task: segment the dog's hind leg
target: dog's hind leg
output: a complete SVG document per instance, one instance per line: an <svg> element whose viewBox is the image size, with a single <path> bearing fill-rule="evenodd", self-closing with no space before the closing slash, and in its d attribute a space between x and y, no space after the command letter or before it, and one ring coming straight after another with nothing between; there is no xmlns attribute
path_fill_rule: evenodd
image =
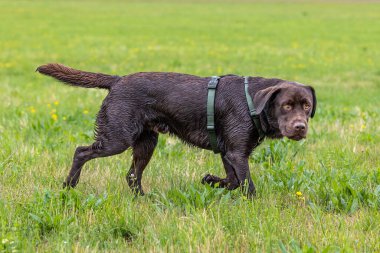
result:
<svg viewBox="0 0 380 253"><path fill-rule="evenodd" d="M126 177L128 184L132 190L136 195L144 195L141 183L142 175L145 168L149 162L151 158L158 141L158 135L156 132L150 131L144 131L132 146L133 152L133 161L129 171Z"/></svg>
<svg viewBox="0 0 380 253"><path fill-rule="evenodd" d="M222 154L222 159L223 163L226 173L227 177L225 178L220 178L216 176L208 174L202 179L202 183L204 184L206 183L214 187L223 188L225 188L229 190L233 190L239 187L239 182L237 177L233 168L223 155L225 154Z"/></svg>
<svg viewBox="0 0 380 253"><path fill-rule="evenodd" d="M77 185L83 165L88 161L95 158L101 157L105 157L115 155L124 152L128 147L128 146L119 142L105 143L104 144L97 141L89 146L81 146L77 148L75 152L71 169L64 183L63 187L74 187Z"/></svg>

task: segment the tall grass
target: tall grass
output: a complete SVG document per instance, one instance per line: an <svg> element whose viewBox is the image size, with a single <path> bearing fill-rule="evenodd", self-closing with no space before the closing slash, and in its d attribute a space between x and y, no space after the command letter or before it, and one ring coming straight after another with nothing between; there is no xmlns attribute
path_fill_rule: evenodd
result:
<svg viewBox="0 0 380 253"><path fill-rule="evenodd" d="M348 2L300 1L183 2L65 1L0 1L0 8L0 216L0 252L94 252L98 251L133 252L260 252L375 252L380 251L380 158L379 153L380 131L380 7L378 3L352 1ZM61 190L62 183L69 169L75 146L92 143L94 118L106 93L102 91L67 87L34 72L36 67L46 62L59 62L81 69L121 75L141 71L175 71L207 76L231 73L256 76L278 77L314 85L317 93L318 106L315 118L311 120L308 138L302 142L266 140L250 157L251 173L259 194L254 201L247 200L237 191L230 192L201 185L200 180L207 173L225 175L220 158L211 152L188 147L175 138L161 135L157 148L142 180L147 196L134 198L124 179L132 159L130 150L119 156L91 161L85 166L80 183L75 190Z"/></svg>

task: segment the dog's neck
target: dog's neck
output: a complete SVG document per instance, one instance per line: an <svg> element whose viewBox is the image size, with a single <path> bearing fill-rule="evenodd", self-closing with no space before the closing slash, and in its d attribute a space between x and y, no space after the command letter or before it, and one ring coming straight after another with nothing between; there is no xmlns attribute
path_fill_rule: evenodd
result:
<svg viewBox="0 0 380 253"><path fill-rule="evenodd" d="M283 136L282 135L278 126L277 121L278 120L274 119L270 114L272 113L269 111L268 112L268 108L265 108L260 115L260 121L262 129L265 134L266 137L273 138L280 138Z"/></svg>

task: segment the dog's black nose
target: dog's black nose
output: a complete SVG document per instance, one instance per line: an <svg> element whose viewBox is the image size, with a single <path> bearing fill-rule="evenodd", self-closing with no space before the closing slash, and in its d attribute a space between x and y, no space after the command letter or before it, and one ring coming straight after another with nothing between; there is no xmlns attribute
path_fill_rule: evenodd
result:
<svg viewBox="0 0 380 253"><path fill-rule="evenodd" d="M295 130L298 132L304 132L306 129L306 124L302 122L296 122L294 126Z"/></svg>

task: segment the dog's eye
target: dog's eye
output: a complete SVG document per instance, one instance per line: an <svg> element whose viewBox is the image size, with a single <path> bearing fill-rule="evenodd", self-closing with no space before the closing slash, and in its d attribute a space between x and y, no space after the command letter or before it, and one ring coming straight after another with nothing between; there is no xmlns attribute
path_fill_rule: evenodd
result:
<svg viewBox="0 0 380 253"><path fill-rule="evenodd" d="M283 105L283 108L287 111L288 111L292 110L292 106L288 104L284 104L286 105Z"/></svg>
<svg viewBox="0 0 380 253"><path fill-rule="evenodd" d="M303 105L304 110L308 111L310 109L310 105L306 103Z"/></svg>

